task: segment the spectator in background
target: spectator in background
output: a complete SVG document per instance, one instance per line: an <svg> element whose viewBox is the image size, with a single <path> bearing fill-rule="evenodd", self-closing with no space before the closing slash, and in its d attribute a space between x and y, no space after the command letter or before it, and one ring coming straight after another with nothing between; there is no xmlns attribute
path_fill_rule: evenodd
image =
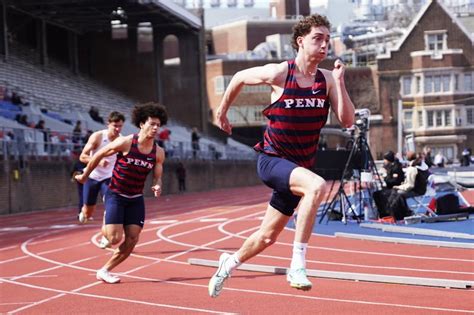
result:
<svg viewBox="0 0 474 315"><path fill-rule="evenodd" d="M35 129L37 129L41 130L43 134L44 147L45 153L47 150L47 144L49 141L48 132L45 127L45 121L43 120L39 120L37 124L35 125Z"/></svg>
<svg viewBox="0 0 474 315"><path fill-rule="evenodd" d="M471 157L471 149L465 148L464 149L462 152L461 165L462 166L468 166L470 165Z"/></svg>
<svg viewBox="0 0 474 315"><path fill-rule="evenodd" d="M15 116L15 120L20 124L29 127L30 125L30 123L28 121L28 116L25 114L18 114Z"/></svg>
<svg viewBox="0 0 474 315"><path fill-rule="evenodd" d="M15 139L15 137L12 131L8 131L5 137L5 138L7 141L11 141Z"/></svg>
<svg viewBox="0 0 474 315"><path fill-rule="evenodd" d="M93 131L89 129L90 130L87 130L86 134L83 138L83 142L85 145L88 141L90 137L93 133Z"/></svg>
<svg viewBox="0 0 474 315"><path fill-rule="evenodd" d="M440 152L442 151L438 151L438 152L435 156L434 161L434 165L441 168L445 167L446 159L442 153Z"/></svg>
<svg viewBox="0 0 474 315"><path fill-rule="evenodd" d="M425 146L423 150L424 160L424 161L428 167L432 167L433 165L433 160L431 154L431 148L426 146Z"/></svg>
<svg viewBox="0 0 474 315"><path fill-rule="evenodd" d="M176 170L176 176L177 176L179 192L183 192L186 191L186 170L183 163L181 162L179 162L179 163Z"/></svg>
<svg viewBox="0 0 474 315"><path fill-rule="evenodd" d="M45 128L45 121L43 120L39 120L35 126L35 129L39 129L44 130Z"/></svg>
<svg viewBox="0 0 474 315"><path fill-rule="evenodd" d="M409 164L406 170L405 179L402 184L393 186L393 189L397 190L398 193L404 195L405 197L409 197L417 195L421 195L425 193L427 184L427 180L429 173L426 163L422 163L423 160L421 155L419 155L412 151L408 151L406 156Z"/></svg>
<svg viewBox="0 0 474 315"><path fill-rule="evenodd" d="M12 92L11 99L12 104L16 105L20 105L25 106L29 105L29 103L23 101L20 95L19 96L16 92Z"/></svg>
<svg viewBox="0 0 474 315"><path fill-rule="evenodd" d="M75 125L74 129L73 130L72 141L74 145L73 152L80 152L81 150L82 129L81 125L81 121L78 120Z"/></svg>
<svg viewBox="0 0 474 315"><path fill-rule="evenodd" d="M398 159L395 156L394 151L388 151L384 156L383 163L384 163L383 167L384 167L387 173L384 179L387 188L393 188L393 186L402 184L405 178L402 166Z"/></svg>
<svg viewBox="0 0 474 315"><path fill-rule="evenodd" d="M191 141L193 154L193 158L195 159L197 155L197 152L200 151L200 147L199 143L200 137L198 131L196 127L195 126L192 130L191 137Z"/></svg>
<svg viewBox="0 0 474 315"><path fill-rule="evenodd" d="M104 124L104 122L103 118L99 115L99 111L97 107L93 106L92 105L89 111L89 114L90 116L93 120L102 124Z"/></svg>

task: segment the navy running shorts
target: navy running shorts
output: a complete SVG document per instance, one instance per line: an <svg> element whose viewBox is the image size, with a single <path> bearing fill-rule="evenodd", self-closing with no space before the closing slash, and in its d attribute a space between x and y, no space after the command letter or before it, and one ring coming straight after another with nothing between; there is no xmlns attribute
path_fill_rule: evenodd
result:
<svg viewBox="0 0 474 315"><path fill-rule="evenodd" d="M285 215L292 216L300 201L301 197L293 194L290 189L289 184L290 176L292 171L299 166L291 161L275 156L268 155L264 153L260 153L257 162L257 173L261 180L269 187L273 189L273 193L270 201L270 205Z"/></svg>
<svg viewBox="0 0 474 315"><path fill-rule="evenodd" d="M108 190L105 197L105 224L121 224L125 226L130 225L137 225L143 228L145 219L145 205L143 196L140 196L132 198L128 198L120 195L115 192Z"/></svg>
<svg viewBox="0 0 474 315"><path fill-rule="evenodd" d="M85 204L89 206L96 205L99 192L100 192L102 196L105 196L110 182L110 178L105 179L101 181L98 181L90 178L84 183L83 190L83 196L84 204Z"/></svg>

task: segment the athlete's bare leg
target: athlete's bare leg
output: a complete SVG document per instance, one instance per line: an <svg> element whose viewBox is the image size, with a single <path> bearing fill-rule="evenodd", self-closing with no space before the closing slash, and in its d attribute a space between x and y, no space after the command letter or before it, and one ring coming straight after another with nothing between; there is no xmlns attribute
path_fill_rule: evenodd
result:
<svg viewBox="0 0 474 315"><path fill-rule="evenodd" d="M245 241L237 253L240 262L244 262L255 256L274 243L281 232L286 225L290 217L283 214L270 205L269 204L259 230L255 232L249 237Z"/></svg>
<svg viewBox="0 0 474 315"><path fill-rule="evenodd" d="M317 211L321 202L325 195L325 188L326 184L324 179L307 169L300 167L293 170L290 176L290 190L296 195L302 196L298 209L298 218L296 223L295 242L304 243L308 243L311 235Z"/></svg>
<svg viewBox="0 0 474 315"><path fill-rule="evenodd" d="M106 234L107 239L111 242L112 245L118 244L122 238L122 234L125 233L125 239L115 251L111 258L105 264L102 269L111 270L122 262L130 255L138 241L142 228L137 225L128 225L124 227L120 224L109 224L105 226Z"/></svg>

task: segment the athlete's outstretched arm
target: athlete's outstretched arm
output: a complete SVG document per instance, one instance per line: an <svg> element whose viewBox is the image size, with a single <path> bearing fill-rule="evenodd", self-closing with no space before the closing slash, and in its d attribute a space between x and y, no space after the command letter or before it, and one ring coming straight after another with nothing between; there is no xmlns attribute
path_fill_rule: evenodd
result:
<svg viewBox="0 0 474 315"><path fill-rule="evenodd" d="M99 145L99 140L100 142L99 136L100 132L94 132L89 138L81 153L79 158L81 162L86 163L90 162L91 156L91 152L96 149Z"/></svg>
<svg viewBox="0 0 474 315"><path fill-rule="evenodd" d="M332 72L326 71L326 80L330 79L329 80L330 85L329 92L329 96L331 103L333 111L343 127L351 127L354 123L354 119L355 111L354 106L349 96L345 86L344 75L345 70L345 66L339 58L334 64L334 68Z"/></svg>
<svg viewBox="0 0 474 315"><path fill-rule="evenodd" d="M244 85L257 85L264 84L273 86L274 85L278 85L280 81L285 79L287 69L286 62L278 64L269 64L262 66L254 67L239 71L233 76L224 94L216 113L217 123L220 128L229 134L231 134L232 127L227 118L227 111L240 92Z"/></svg>
<svg viewBox="0 0 474 315"><path fill-rule="evenodd" d="M161 196L160 195L162 191L162 180L161 180L163 169L163 165L165 158L165 154L163 149L157 146L156 159L156 163L154 168L152 186L151 188L154 193L155 197Z"/></svg>
<svg viewBox="0 0 474 315"><path fill-rule="evenodd" d="M103 158L115 154L119 152L128 152L130 148L132 137L132 135L124 137L120 136L112 142L108 144L95 153L89 161L85 169L84 170L83 174L76 175L75 178L78 182L83 183L87 180L90 174L97 166L102 159Z"/></svg>

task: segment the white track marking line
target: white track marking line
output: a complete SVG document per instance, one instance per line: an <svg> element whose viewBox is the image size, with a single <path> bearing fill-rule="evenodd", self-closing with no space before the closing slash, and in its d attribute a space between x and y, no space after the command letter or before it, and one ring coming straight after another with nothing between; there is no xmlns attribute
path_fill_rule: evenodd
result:
<svg viewBox="0 0 474 315"><path fill-rule="evenodd" d="M244 238L240 235L259 228L255 227L239 232L238 234L228 232L222 227L232 222L245 220L248 216L245 216L238 219L234 219L219 225L218 229L224 234L228 236L203 245L198 245L171 240L171 237L167 237L163 235L163 231L168 227L163 227L157 231L158 237L168 242L182 246L189 247L191 248L179 254L176 254L173 258L186 254L192 251L200 249L213 250L221 252L226 252L209 246L219 242L227 240L233 237ZM341 263L331 262L316 260L308 260L306 262L340 266L359 267L372 269L393 270L413 271L422 272L444 273L473 275L474 272L466 272L446 270L432 270L426 269L406 268L400 267L378 266L357 264ZM263 254L259 254L259 257L269 258L290 261L291 259L286 257L282 257ZM277 242L275 243L278 244L292 246L292 244ZM406 257L412 258L414 257L406 255ZM421 258L418 256L414 256L417 259ZM356 251L350 251L356 253L361 253ZM195 229L198 231L201 229ZM256 214L251 214L251 216Z"/></svg>
<svg viewBox="0 0 474 315"><path fill-rule="evenodd" d="M24 242L21 246L22 251L32 257L58 265L54 268L67 267L74 268L83 270L87 270L87 268L76 266L72 266L71 264L67 264L56 262L46 258L34 254L28 250L26 246L31 242L32 243L35 239L39 238L56 233L57 231L50 232L44 233L31 239ZM21 310L38 305L39 302L32 305L21 308ZM143 266L131 270L133 271L145 268L147 266ZM238 209L232 209L232 210L225 211L229 213L238 211ZM96 285L102 282L94 282L93 284L87 285L89 286ZM207 217L217 215L213 214L211 215L207 215L200 217ZM180 283L164 281L162 282L178 284ZM159 260L149 264L151 265L160 262ZM54 298L58 298L64 295L62 293ZM42 303L52 300L50 299L45 299ZM244 206L246 207L241 207L241 209L245 209L250 206ZM42 271L37 271L38 274ZM120 274L125 276L125 273ZM23 275L24 278L27 275ZM17 277L16 279L21 278ZM15 310L14 312L19 311ZM95 271L96 270L90 270ZM195 220L197 219L192 219Z"/></svg>
<svg viewBox="0 0 474 315"><path fill-rule="evenodd" d="M229 220L226 218L211 218L207 219L201 219L200 222L223 222Z"/></svg>
<svg viewBox="0 0 474 315"><path fill-rule="evenodd" d="M14 246L11 246L0 248L0 251L10 250L11 249L18 248L21 246L17 245L12 245Z"/></svg>
<svg viewBox="0 0 474 315"><path fill-rule="evenodd" d="M322 300L342 302L346 302L360 304L368 304L386 306L393 306L407 308L423 309L434 310L448 311L457 312L467 312L464 310L456 310L452 309L438 308L418 306L410 306L399 304L380 303L374 302L356 301L325 298L296 295L271 292L259 291L252 290L234 289L230 288L225 290L244 292L254 293L261 294L267 294L279 296L287 296L306 299ZM179 283L168 281L162 281L168 283L174 283L178 285L183 285L200 287L205 288L208 286L203 285L199 285L179 282ZM141 279L144 280L157 281L157 279L153 279L140 277L128 276L131 278ZM38 287L44 290L48 290L48 288ZM15 283L13 284L25 285L21 283ZM466 311L472 313L473 311ZM80 269L86 269L85 267ZM103 298L108 298L107 296Z"/></svg>
<svg viewBox="0 0 474 315"><path fill-rule="evenodd" d="M85 242L83 243L77 244L72 246L59 248L51 250L45 251L39 253L37 254L42 255L57 252L67 249L69 249L84 246L89 244L89 242ZM31 256L23 255L25 256L20 256L5 260L1 261L0 260L0 264L7 263L19 260L25 259L30 257Z"/></svg>
<svg viewBox="0 0 474 315"><path fill-rule="evenodd" d="M148 224L168 224L178 222L178 220L152 220L148 222L146 223Z"/></svg>
<svg viewBox="0 0 474 315"><path fill-rule="evenodd" d="M52 292L60 293L60 294L44 300L26 306L9 312L9 314L13 314L49 301L67 295L73 295L85 297L123 302L152 306L175 309L186 311L200 312L218 314L222 314L222 311L217 311L205 309L188 307L184 307L175 305L156 303L147 302L143 301L106 296L100 295L75 292L77 290L83 289L82 287L72 291L67 291L49 288L7 280L5 282L30 288L39 289Z"/></svg>
<svg viewBox="0 0 474 315"><path fill-rule="evenodd" d="M378 306L395 307L409 309L414 309L438 311L455 312L474 313L474 310L467 310L444 308L425 306L390 303L355 300L330 298L282 293L267 291L261 291L248 289L226 288L229 291L251 293L261 295L267 295L279 297L288 297L306 300L310 300L327 301L345 303L371 305ZM153 304L132 300L127 300L105 296L98 296L90 294L64 291L21 283L7 280L7 282L18 285L43 290L90 297L94 298L95 297L106 299L135 303L160 306L160 304ZM133 276L130 276L130 278L147 281L151 281L167 283L204 288L207 288L207 285L202 285L187 283L162 280L154 278L149 278ZM440 290L446 290L445 288ZM172 309L175 306L171 306Z"/></svg>
<svg viewBox="0 0 474 315"><path fill-rule="evenodd" d="M462 262L474 262L474 259L460 259L440 257L426 256L419 256L398 254L378 252L366 251L362 251L342 249L326 247L308 245L307 249L317 249L331 251L362 254L382 256L398 257L418 259L435 260L447 261ZM245 237L225 231L224 229L220 229L221 232L228 235L234 235L238 238L245 239ZM290 243L278 242L278 241L274 243L285 246L294 246ZM225 225L233 221L231 220L228 222L224 223Z"/></svg>

